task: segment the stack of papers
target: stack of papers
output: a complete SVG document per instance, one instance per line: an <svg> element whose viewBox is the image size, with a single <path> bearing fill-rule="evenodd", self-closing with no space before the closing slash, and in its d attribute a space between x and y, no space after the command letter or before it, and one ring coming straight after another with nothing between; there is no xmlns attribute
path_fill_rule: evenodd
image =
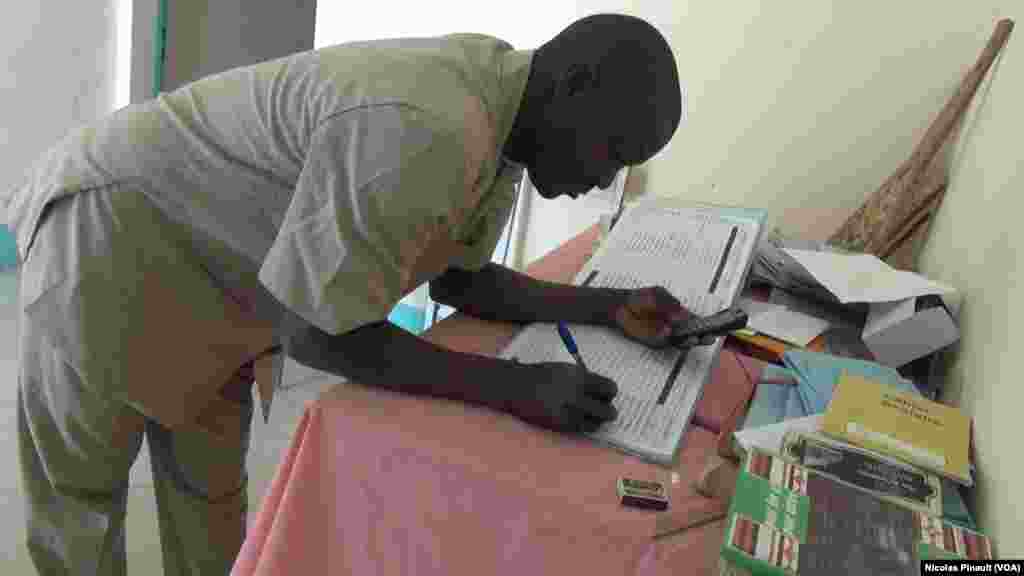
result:
<svg viewBox="0 0 1024 576"><path fill-rule="evenodd" d="M662 285L688 309L703 317L734 305L745 282L765 214L759 211L752 219L750 211L716 207L671 208L643 203L629 207L576 279L576 283L598 287L627 288ZM571 329L587 368L612 379L620 388L614 404L620 415L592 435L594 439L657 462L672 461L723 340L709 346L695 347L684 353L676 349L654 350L629 340L617 332L600 326L582 325ZM522 330L501 355L506 358L515 357L523 362L570 361L553 324L534 324Z"/></svg>
<svg viewBox="0 0 1024 576"><path fill-rule="evenodd" d="M867 254L838 254L785 248L785 253L792 258L841 303L863 303L894 302L927 295L951 293L955 291L952 287L928 279L918 274L894 269L875 256Z"/></svg>
<svg viewBox="0 0 1024 576"><path fill-rule="evenodd" d="M837 382L843 373L860 376L890 385L896 390L918 395L919 393L912 382L903 378L896 370L876 363L808 351L793 350L785 353L783 357L784 367L769 366L763 371L744 423L744 428L761 426L789 419L804 417L824 413L832 397Z"/></svg>
<svg viewBox="0 0 1024 576"><path fill-rule="evenodd" d="M797 391L806 415L817 414L825 412L832 398L836 384L844 373L858 376L889 385L899 390L913 394L919 394L911 381L902 377L895 369L872 362L807 351L793 350L784 354L784 363L796 376L798 382Z"/></svg>
<svg viewBox="0 0 1024 576"><path fill-rule="evenodd" d="M808 414L805 398L812 388L805 383L799 382L809 377L820 383L812 389L820 391L835 389L835 382L830 386L823 386L820 382L827 382L834 370L825 368L824 363L836 363L824 354L793 352L788 359L788 367L770 365L766 366L755 389L755 395L749 408L741 430L734 432L734 439L741 450L748 452L752 449L759 449L781 455L785 434L792 431L812 433L822 431L824 423L824 412ZM958 490L954 488L949 480L944 480L943 492L943 516L972 527L974 523ZM866 368L868 373L889 375L885 377L893 388L916 396L920 393L906 380L896 382L888 368L876 365L840 362L837 366L843 366L856 374L859 368ZM830 393L828 398L819 399L818 406L824 400L826 405L831 400ZM794 366L801 366L801 371L794 370Z"/></svg>
<svg viewBox="0 0 1024 576"><path fill-rule="evenodd" d="M972 484L969 453L971 419L956 408L927 400L917 395L901 393L880 382L845 373L824 417L822 430L828 435L840 440L875 452L894 457L945 476L968 486Z"/></svg>
<svg viewBox="0 0 1024 576"><path fill-rule="evenodd" d="M751 269L752 278L800 295L827 302L858 303L892 302L932 294L947 294L955 291L952 287L926 278L915 273L894 269L874 255L840 252L820 242L798 241L775 233L765 235L758 245L756 258Z"/></svg>
<svg viewBox="0 0 1024 576"><path fill-rule="evenodd" d="M765 283L818 300L835 301L834 297L788 253L786 249L796 249L814 251L825 251L831 249L823 243L803 241L782 237L777 231L763 236L758 245L756 256L751 267L751 279L756 282Z"/></svg>
<svg viewBox="0 0 1024 576"><path fill-rule="evenodd" d="M817 414L810 416L790 419L762 426L751 428L747 428L734 432L734 437L737 443L743 451L748 452L752 449L757 449L771 453L781 455L783 450L783 441L787 433L794 432L816 433L822 429L823 415Z"/></svg>
<svg viewBox="0 0 1024 576"><path fill-rule="evenodd" d="M827 330L831 324L825 320L795 311L781 305L754 301L749 299L745 299L739 304L748 314L748 328L757 332L800 347L805 347L818 336Z"/></svg>
<svg viewBox="0 0 1024 576"><path fill-rule="evenodd" d="M751 428L774 424L785 420L807 416L806 408L797 393L797 376L793 371L783 367L769 364L762 371L761 377L755 389L754 396L749 407L742 428Z"/></svg>

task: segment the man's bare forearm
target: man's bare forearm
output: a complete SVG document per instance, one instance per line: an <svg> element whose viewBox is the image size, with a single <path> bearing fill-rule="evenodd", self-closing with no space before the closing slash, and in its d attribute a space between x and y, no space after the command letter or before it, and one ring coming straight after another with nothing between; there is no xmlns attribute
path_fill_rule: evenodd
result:
<svg viewBox="0 0 1024 576"><path fill-rule="evenodd" d="M542 281L491 262L479 271L473 272L450 268L445 274L431 282L430 289L431 299L476 317L487 320L523 323L560 321L585 324L612 325L614 311L626 299L627 291L618 289L583 287Z"/></svg>
<svg viewBox="0 0 1024 576"><path fill-rule="evenodd" d="M494 358L451 351L437 346L386 322L380 322L341 335L331 336L311 326L294 333L284 348L286 354L301 364L370 386L377 386L411 394L441 397L506 411L510 409L512 387L529 377L529 366Z"/></svg>

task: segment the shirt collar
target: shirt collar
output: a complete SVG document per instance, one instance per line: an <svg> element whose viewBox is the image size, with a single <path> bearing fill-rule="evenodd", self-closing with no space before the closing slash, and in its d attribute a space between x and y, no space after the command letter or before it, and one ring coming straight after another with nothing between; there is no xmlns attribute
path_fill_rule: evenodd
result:
<svg viewBox="0 0 1024 576"><path fill-rule="evenodd" d="M500 96L499 107L498 143L503 147L510 133L521 103L529 76L532 59L534 51L512 50L502 55L499 79ZM523 166L504 157L499 150L502 161L511 167L523 170Z"/></svg>

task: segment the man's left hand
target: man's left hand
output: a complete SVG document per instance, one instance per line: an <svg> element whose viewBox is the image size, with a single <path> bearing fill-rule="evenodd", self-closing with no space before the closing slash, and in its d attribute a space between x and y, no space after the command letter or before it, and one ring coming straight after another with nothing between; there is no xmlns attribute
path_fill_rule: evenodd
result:
<svg viewBox="0 0 1024 576"><path fill-rule="evenodd" d="M654 348L662 348L668 346L673 327L688 322L692 314L673 296L664 287L654 286L629 291L624 301L617 306L612 316L614 325L630 339L647 345ZM703 341L696 341L688 344L694 345L707 343Z"/></svg>

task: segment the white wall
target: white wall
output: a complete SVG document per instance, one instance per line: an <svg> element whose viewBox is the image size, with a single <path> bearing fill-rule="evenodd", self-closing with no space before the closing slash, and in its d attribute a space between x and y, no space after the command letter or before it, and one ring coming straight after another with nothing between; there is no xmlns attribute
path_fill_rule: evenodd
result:
<svg viewBox="0 0 1024 576"><path fill-rule="evenodd" d="M687 84L690 116L666 150L647 164L647 193L689 199L767 207L776 223L826 234L902 163L979 54L1000 17L1022 17L1024 9L1018 0L990 0L936 3L924 0L848 2L839 0L792 3L740 0L723 3L710 0L578 0L578 15L606 11L631 13L648 19L663 31L676 52L681 80ZM1017 249L1024 239L1015 220L1021 212L1021 146L1015 129L1021 125L1020 103L1023 90L1019 29L1011 40L987 99L977 96L976 123L961 136L959 153L953 160L955 174L922 262L923 272L948 281L965 292L961 350L951 367L951 400L960 402L973 417L981 472L977 514L981 523L995 538L999 552L1005 557L1024 556L1023 497L1010 490L1024 473L1019 449L1021 389L1009 356L1024 344L1012 327L1024 325L1019 301L1011 297L1021 279ZM530 230L533 234L564 235L566 230Z"/></svg>
<svg viewBox="0 0 1024 576"><path fill-rule="evenodd" d="M1024 29L1017 29L990 79L991 83L980 91L953 164L951 186L922 255L921 269L926 274L956 286L967 295L960 316L962 343L951 363L945 399L960 405L973 416L980 472L977 506L984 527L994 535L1002 558L1024 557L1024 498L1017 489L1024 469L1020 456L1021 421L1020 407L1024 405L1024 395L1015 358L1024 342L1019 329L1024 323L1024 310L1018 290L1024 287L1024 267L1020 265L1024 234L1019 218L1024 208L1024 154L1016 128L1021 126L1024 83ZM1016 16L1024 16L1024 10L1016 9Z"/></svg>
<svg viewBox="0 0 1024 576"><path fill-rule="evenodd" d="M737 0L722 4L708 0L577 0L577 17L599 12L619 12L637 15L654 23L665 35L675 51L681 80L685 86L688 117L667 148L646 165L649 193L725 203L755 202L770 210L774 223L793 224L796 212L815 211L835 221L856 208L907 155L981 49L997 17L1015 3L1011 0L934 4L925 0L849 2L834 0L794 4L756 0ZM590 223L590 213L574 214L569 201L546 202L536 197L531 217L532 250L523 256L527 263Z"/></svg>
<svg viewBox="0 0 1024 576"><path fill-rule="evenodd" d="M29 163L76 125L92 120L112 110L117 102L116 78L118 45L115 32L117 0L70 2L63 0L35 0L5 3L0 28L0 59L6 66L0 81L0 197L5 197L10 187L20 181ZM16 423L17 403L17 276L14 270L3 273L0 283L0 369L0 424L0 460L3 464L0 485L0 574L31 574L25 545L23 502L18 467Z"/></svg>
<svg viewBox="0 0 1024 576"><path fill-rule="evenodd" d="M0 77L0 162L0 190L5 190L22 176L26 166L44 150L65 135L71 127L93 119L113 109L115 100L114 73L116 68L115 17L116 0L70 3L57 0L37 0L30 2L5 3L4 16L0 25L0 54L7 67Z"/></svg>

